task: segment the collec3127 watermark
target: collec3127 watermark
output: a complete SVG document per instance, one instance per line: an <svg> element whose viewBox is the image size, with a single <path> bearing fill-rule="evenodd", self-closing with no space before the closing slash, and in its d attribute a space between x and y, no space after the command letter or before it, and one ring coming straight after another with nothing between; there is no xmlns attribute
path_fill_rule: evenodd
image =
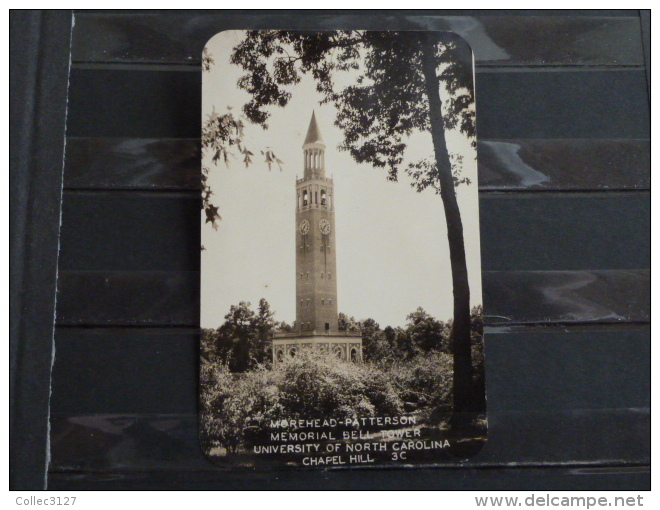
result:
<svg viewBox="0 0 660 510"><path fill-rule="evenodd" d="M30 497L17 496L15 502L17 506L71 506L75 505L76 497L64 497L56 496L46 497L28 496Z"/></svg>

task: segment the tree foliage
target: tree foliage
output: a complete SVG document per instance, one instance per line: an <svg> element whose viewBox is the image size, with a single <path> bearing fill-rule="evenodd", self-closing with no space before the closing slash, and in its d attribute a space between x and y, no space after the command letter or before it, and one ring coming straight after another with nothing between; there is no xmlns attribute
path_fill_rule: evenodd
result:
<svg viewBox="0 0 660 510"><path fill-rule="evenodd" d="M201 435L205 450L220 445L230 454L238 452L240 446L263 440L271 420L290 419L334 418L341 419L375 416L393 416L413 412L419 413L425 423L444 426L453 406L453 359L450 340L451 324L436 319L420 308L408 315L406 326L382 328L372 317L357 322L353 317L341 314L362 335L364 363L357 364L338 360L334 355L304 348L293 358L288 357L273 370L269 363L271 354L266 346L273 332L287 330L291 326L274 321L274 315L265 299L261 299L257 311L251 310L249 302L231 306L220 328L203 330L201 345ZM474 367L474 390L478 397L485 400L481 306L472 308L472 343ZM245 363L242 357L247 352L256 362ZM441 340L435 338L440 330Z"/></svg>
<svg viewBox="0 0 660 510"><path fill-rule="evenodd" d="M279 397L275 380L269 371L259 368L238 378L229 371L228 364L203 362L201 366L201 384L204 389L201 393L201 410L202 414L200 434L204 447L209 449L218 442L229 453L235 453L244 441L247 433L252 428L264 428L268 420L282 418L282 409L278 402Z"/></svg>
<svg viewBox="0 0 660 510"><path fill-rule="evenodd" d="M235 114L232 106L227 106L225 112L218 113L213 105L212 113L208 114L202 125L201 147L204 161L210 159L214 167L223 162L227 167L231 160L238 157L247 169L254 161L255 153L246 146L244 129L246 120L243 115ZM202 196L202 208L205 213L205 223L210 223L214 229L218 230L218 222L221 218L219 211L219 206L215 205L212 198L213 192L209 184L209 176L211 168L203 163L201 176ZM284 162L279 158L271 148L267 147L258 151L270 170L276 164L281 171ZM202 68L204 72L210 72L215 64L213 57L205 47L202 57Z"/></svg>
<svg viewBox="0 0 660 510"><path fill-rule="evenodd" d="M203 122L201 144L203 155L210 157L212 164L216 165L221 162L228 166L231 159L236 157L237 152L246 167L253 163L254 153L245 146L244 120L232 112L232 108L228 107L225 113L219 114L214 107L211 113L207 115L207 119ZM218 222L221 218L218 211L219 207L213 204L212 198L213 192L208 181L210 170L209 166L203 164L201 177L202 191L202 207L206 215L206 223L211 223L213 228L217 230ZM274 162L281 168L282 161L269 149L260 151L270 170Z"/></svg>
<svg viewBox="0 0 660 510"><path fill-rule="evenodd" d="M203 447L209 452L219 444L230 454L237 453L240 447L268 440L269 422L283 419L335 419L342 421L366 417L399 416L403 413L419 410L427 417L442 411L447 416L451 400L451 356L441 353L433 353L410 360L383 364L358 364L342 362L332 354L303 349L295 358L287 358L274 370L259 368L240 374L232 374L225 363L202 363L201 434Z"/></svg>
<svg viewBox="0 0 660 510"><path fill-rule="evenodd" d="M242 372L260 365L269 364L272 356L271 335L278 325L274 319L274 313L270 309L270 305L263 297L259 303L257 311L253 311L249 302L241 302L237 305L232 305L225 317L225 322L216 329L202 329L201 350L202 360L224 363L231 372Z"/></svg>
<svg viewBox="0 0 660 510"><path fill-rule="evenodd" d="M266 299L261 298L256 311L252 310L250 302L241 302L237 305L232 305L224 318L224 322L216 329L202 329L201 356L203 360L225 366L231 372L243 372L254 369L258 366L270 366L272 358L271 340L274 332L291 332L295 330L292 325L274 320L275 315ZM387 326L383 329L372 317L360 320L341 312L338 316L339 330L362 333L363 358L366 362L385 363L425 356L432 352L452 354L451 336L452 320L442 321L432 316L422 308L418 308L406 316L406 325L402 327ZM483 321L481 305L472 309L471 315L472 343L476 368L479 363L483 372L483 354L482 341Z"/></svg>
<svg viewBox="0 0 660 510"><path fill-rule="evenodd" d="M243 107L243 112L251 122L268 128L269 107L287 105L292 96L292 90L304 74L311 74L316 81L316 89L323 97L323 102L333 102L337 110L336 124L345 135L340 149L349 152L356 161L388 169L389 178L395 181L403 163L407 138L415 131L429 132L431 122L422 63L423 42L419 32L345 31L319 32L267 31L247 31L245 38L234 50L230 61L248 71L239 81L238 86L250 93L251 98ZM469 137L474 137L476 130L472 81L471 59L465 59L465 46L450 33L435 42L435 64L440 71L438 78L447 89L443 120L445 129L458 129ZM418 186L439 188L437 163L431 158L411 163L406 169L416 178ZM354 84L337 87L337 72L350 71L355 75Z"/></svg>

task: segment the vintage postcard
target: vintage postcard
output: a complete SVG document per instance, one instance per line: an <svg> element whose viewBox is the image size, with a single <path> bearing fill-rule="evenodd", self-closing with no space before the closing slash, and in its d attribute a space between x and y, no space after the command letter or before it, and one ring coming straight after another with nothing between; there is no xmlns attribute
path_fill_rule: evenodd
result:
<svg viewBox="0 0 660 510"><path fill-rule="evenodd" d="M200 437L203 450L214 463L229 467L272 467L333 468L432 465L465 459L481 450L487 434L479 232L473 55L467 43L450 32L312 31L223 31L208 41L203 54L202 141L202 209L200 391Z"/></svg>

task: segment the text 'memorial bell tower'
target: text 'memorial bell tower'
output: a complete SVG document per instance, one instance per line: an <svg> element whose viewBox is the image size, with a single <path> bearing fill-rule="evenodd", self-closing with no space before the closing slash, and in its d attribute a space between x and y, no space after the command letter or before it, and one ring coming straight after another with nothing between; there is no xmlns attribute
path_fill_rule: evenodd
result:
<svg viewBox="0 0 660 510"><path fill-rule="evenodd" d="M273 339L273 360L275 364L282 361L285 356L295 356L298 350L304 348L316 348L332 352L342 359L358 362L362 360L362 345L360 332L339 331L338 322L334 189L332 179L325 177L325 146L313 112L303 147L304 161L304 177L296 180L296 314L295 333L276 334Z"/></svg>

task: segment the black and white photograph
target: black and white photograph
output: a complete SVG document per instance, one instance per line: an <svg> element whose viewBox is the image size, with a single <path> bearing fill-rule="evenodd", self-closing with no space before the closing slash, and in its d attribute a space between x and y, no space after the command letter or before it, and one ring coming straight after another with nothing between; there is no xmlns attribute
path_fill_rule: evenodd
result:
<svg viewBox="0 0 660 510"><path fill-rule="evenodd" d="M478 452L487 438L476 155L476 122L472 50L461 38L449 32L293 31L222 31L208 42L203 52L202 129L203 198L201 263L200 436L203 450L213 462L228 466L368 467L390 465L427 465L466 458Z"/></svg>

